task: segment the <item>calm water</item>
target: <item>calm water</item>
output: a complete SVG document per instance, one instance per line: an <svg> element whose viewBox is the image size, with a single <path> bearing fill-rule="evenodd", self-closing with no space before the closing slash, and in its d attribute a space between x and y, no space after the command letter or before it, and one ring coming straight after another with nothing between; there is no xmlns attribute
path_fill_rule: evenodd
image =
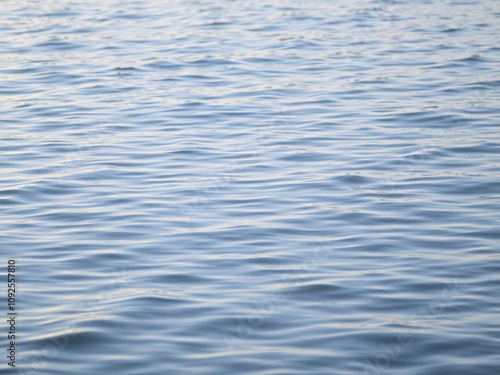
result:
<svg viewBox="0 0 500 375"><path fill-rule="evenodd" d="M349 374L462 375L500 374L500 135L499 128L500 44L500 1L425 1L174 1L9 1L0 3L1 182L0 186L2 275L8 259L17 260L18 336L16 370L6 366L6 324L2 323L2 374L92 375L97 374L144 375L182 374L335 375ZM6 313L5 277L2 288L2 322Z"/></svg>

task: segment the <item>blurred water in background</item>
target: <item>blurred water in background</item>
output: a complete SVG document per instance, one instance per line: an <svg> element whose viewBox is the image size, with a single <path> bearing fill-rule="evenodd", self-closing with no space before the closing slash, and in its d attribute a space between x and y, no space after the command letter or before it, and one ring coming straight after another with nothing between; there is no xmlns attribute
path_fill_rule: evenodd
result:
<svg viewBox="0 0 500 375"><path fill-rule="evenodd" d="M109 374L134 375L185 374L333 375L342 374L492 374L500 374L499 135L499 2L494 0L350 1L118 1L5 1L0 4L1 181L0 186L2 262L15 258L18 265L18 366L14 371L3 365L1 373L66 375Z"/></svg>

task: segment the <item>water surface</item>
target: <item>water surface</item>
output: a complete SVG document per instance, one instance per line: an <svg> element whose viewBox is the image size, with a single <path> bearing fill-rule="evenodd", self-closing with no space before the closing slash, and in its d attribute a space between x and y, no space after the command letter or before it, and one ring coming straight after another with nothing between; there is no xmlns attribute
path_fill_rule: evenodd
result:
<svg viewBox="0 0 500 375"><path fill-rule="evenodd" d="M500 3L494 0L396 1L157 1L6 1L0 5L1 180L0 185L2 263L15 258L18 265L18 367L11 371L3 363L1 373L64 375L112 374L129 375L191 374L326 375L360 374L493 375L500 373L500 268L499 59Z"/></svg>

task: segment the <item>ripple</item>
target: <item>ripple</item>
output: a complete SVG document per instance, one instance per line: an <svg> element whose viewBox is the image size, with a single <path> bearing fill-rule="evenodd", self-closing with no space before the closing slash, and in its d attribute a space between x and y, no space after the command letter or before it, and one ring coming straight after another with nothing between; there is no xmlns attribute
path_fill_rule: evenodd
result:
<svg viewBox="0 0 500 375"><path fill-rule="evenodd" d="M141 374L326 374L498 374L499 211L498 50L495 46L499 25L494 0L427 2L356 0L347 3L270 1L254 2L220 0L212 4L196 1L149 2L105 0L99 2L29 5L9 0L2 2L2 54L0 94L3 118L0 151L0 194L2 255L19 263L18 370L27 374Z"/></svg>

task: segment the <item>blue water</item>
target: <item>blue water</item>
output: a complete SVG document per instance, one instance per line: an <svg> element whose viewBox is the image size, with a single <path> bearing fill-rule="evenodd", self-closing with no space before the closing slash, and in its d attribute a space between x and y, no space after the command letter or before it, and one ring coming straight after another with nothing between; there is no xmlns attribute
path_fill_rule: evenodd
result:
<svg viewBox="0 0 500 375"><path fill-rule="evenodd" d="M2 282L1 374L92 375L109 374L132 375L195 374L320 375L367 374L444 375L500 375L500 109L500 2L495 0L349 1L158 1L109 0L89 1L32 1L4 0L0 5L0 82L1 134L0 231L2 276L9 258L17 261L17 368L7 366L6 287Z"/></svg>

